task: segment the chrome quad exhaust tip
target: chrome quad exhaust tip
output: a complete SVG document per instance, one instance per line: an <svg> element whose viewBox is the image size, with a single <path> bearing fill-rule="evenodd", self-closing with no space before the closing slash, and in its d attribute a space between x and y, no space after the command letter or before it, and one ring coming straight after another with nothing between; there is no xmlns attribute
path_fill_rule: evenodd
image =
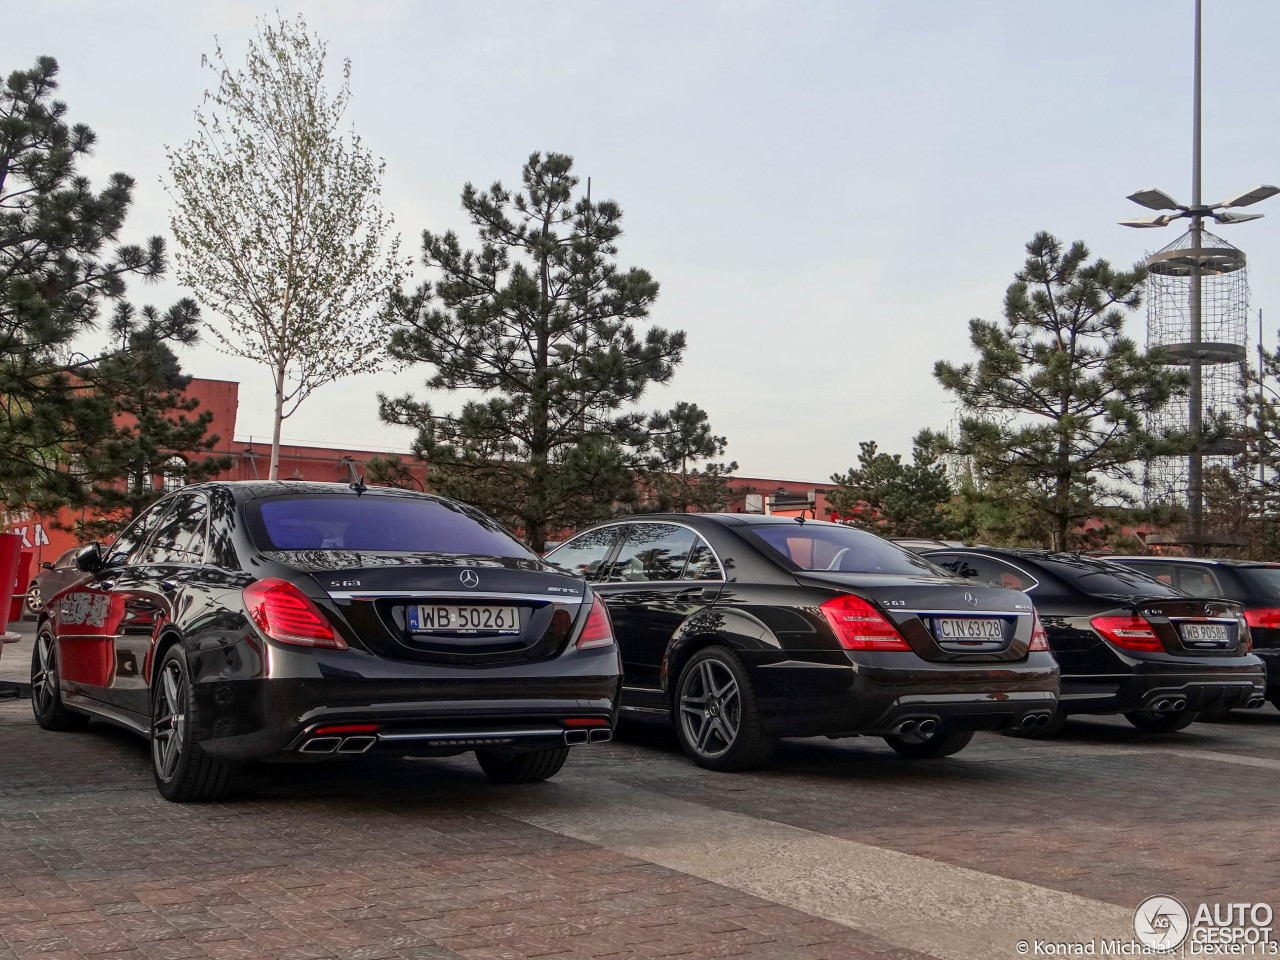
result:
<svg viewBox="0 0 1280 960"><path fill-rule="evenodd" d="M1265 698L1259 696L1250 698L1245 705L1247 709L1257 709L1263 707L1266 702Z"/></svg>
<svg viewBox="0 0 1280 960"><path fill-rule="evenodd" d="M916 725L916 733L927 736L935 732L939 723L935 719L927 718L919 721Z"/></svg>
<svg viewBox="0 0 1280 960"><path fill-rule="evenodd" d="M321 736L308 738L299 748L299 752L310 754L328 754L337 751L342 743L342 738L335 736Z"/></svg>
<svg viewBox="0 0 1280 960"><path fill-rule="evenodd" d="M336 752L343 754L359 754L367 751L374 746L377 741L377 737L369 735L362 735L358 736L351 736L344 739Z"/></svg>
<svg viewBox="0 0 1280 960"><path fill-rule="evenodd" d="M590 742L594 743L611 741L612 737L612 730L608 728L599 728L590 730L589 737Z"/></svg>

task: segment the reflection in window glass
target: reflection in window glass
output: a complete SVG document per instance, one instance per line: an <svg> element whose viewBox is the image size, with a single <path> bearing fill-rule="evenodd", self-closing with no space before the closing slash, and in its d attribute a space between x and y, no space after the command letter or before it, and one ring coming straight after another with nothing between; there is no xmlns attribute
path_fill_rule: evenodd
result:
<svg viewBox="0 0 1280 960"><path fill-rule="evenodd" d="M1193 596L1205 598L1215 598L1223 596L1222 591L1215 575L1206 567L1189 564L1177 564L1175 568L1175 585Z"/></svg>
<svg viewBox="0 0 1280 960"><path fill-rule="evenodd" d="M928 561L872 534L855 528L817 522L804 524L757 524L749 527L750 533L802 570L938 576L937 568Z"/></svg>
<svg viewBox="0 0 1280 960"><path fill-rule="evenodd" d="M684 580L722 580L724 576L714 554L705 541L698 537L693 550L690 556L683 576Z"/></svg>
<svg viewBox="0 0 1280 960"><path fill-rule="evenodd" d="M630 527L619 553L612 565L607 579L611 581L665 581L682 579L687 561L697 539L692 530L666 523L636 523Z"/></svg>
<svg viewBox="0 0 1280 960"><path fill-rule="evenodd" d="M1010 565L995 559L976 555L930 554L929 558L945 569L964 579L970 579L981 583L1025 591L1037 585L1036 581Z"/></svg>
<svg viewBox="0 0 1280 960"><path fill-rule="evenodd" d="M152 507L121 533L112 544L105 563L109 568L137 561L138 549L160 522L169 504L166 502Z"/></svg>
<svg viewBox="0 0 1280 960"><path fill-rule="evenodd" d="M173 506L153 539L144 562L157 563L199 564L203 562L206 538L207 506L203 498L195 495L186 494L175 499Z"/></svg>
<svg viewBox="0 0 1280 960"><path fill-rule="evenodd" d="M570 540L547 555L546 560L567 573L587 579L593 579L600 573L600 569L621 530L621 526L608 526L594 529Z"/></svg>

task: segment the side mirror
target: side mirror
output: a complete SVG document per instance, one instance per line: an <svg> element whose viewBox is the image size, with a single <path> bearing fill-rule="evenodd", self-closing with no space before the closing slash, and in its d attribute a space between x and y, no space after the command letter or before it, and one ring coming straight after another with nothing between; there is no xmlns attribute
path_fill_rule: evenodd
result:
<svg viewBox="0 0 1280 960"><path fill-rule="evenodd" d="M105 558L101 544L96 541L81 548L75 556L75 565L81 572L94 573L104 568Z"/></svg>
<svg viewBox="0 0 1280 960"><path fill-rule="evenodd" d="M49 561L45 561L39 564L40 569L46 570L50 570L54 569L54 564Z"/></svg>

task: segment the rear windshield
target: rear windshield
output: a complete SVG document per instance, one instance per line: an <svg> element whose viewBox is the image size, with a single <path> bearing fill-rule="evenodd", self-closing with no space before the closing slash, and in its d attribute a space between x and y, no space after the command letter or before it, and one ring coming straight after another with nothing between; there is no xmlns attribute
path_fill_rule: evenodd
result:
<svg viewBox="0 0 1280 960"><path fill-rule="evenodd" d="M1079 557L1066 558L1037 558L1037 562L1050 571L1086 593L1108 596L1183 597L1188 595L1164 582L1122 565Z"/></svg>
<svg viewBox="0 0 1280 960"><path fill-rule="evenodd" d="M248 508L255 541L264 549L285 550L336 550L378 552L397 551L470 555L537 560L535 555L496 524L484 517L453 504L426 498L322 495L316 496L282 497L251 501Z"/></svg>
<svg viewBox="0 0 1280 960"><path fill-rule="evenodd" d="M1261 594L1270 601L1280 602L1280 566L1258 566L1254 567L1237 567L1236 572L1257 592Z"/></svg>
<svg viewBox="0 0 1280 960"><path fill-rule="evenodd" d="M801 570L820 571L945 576L935 565L908 551L865 531L839 525L794 523L790 524L758 524L749 527L749 533Z"/></svg>

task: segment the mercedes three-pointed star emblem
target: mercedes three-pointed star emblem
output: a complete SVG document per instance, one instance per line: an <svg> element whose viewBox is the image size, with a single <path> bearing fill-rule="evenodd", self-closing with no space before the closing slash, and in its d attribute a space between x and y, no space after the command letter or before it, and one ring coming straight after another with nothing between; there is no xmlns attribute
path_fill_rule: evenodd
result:
<svg viewBox="0 0 1280 960"><path fill-rule="evenodd" d="M467 569L460 572L460 580L465 587L474 588L479 585L479 575L473 570Z"/></svg>
<svg viewBox="0 0 1280 960"><path fill-rule="evenodd" d="M973 607L977 605L977 599L974 594L970 592L965 592L964 599L967 605Z"/></svg>

